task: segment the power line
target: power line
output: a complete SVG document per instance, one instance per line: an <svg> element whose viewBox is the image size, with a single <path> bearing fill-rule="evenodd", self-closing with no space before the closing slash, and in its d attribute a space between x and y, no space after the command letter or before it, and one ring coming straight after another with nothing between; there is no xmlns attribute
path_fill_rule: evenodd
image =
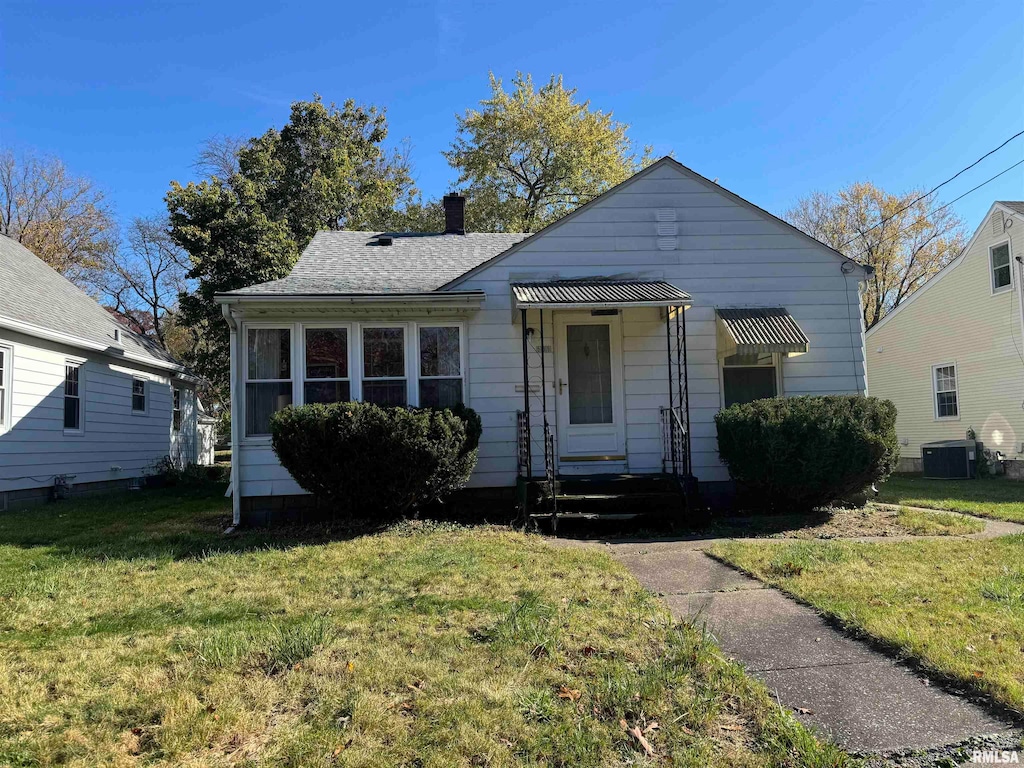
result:
<svg viewBox="0 0 1024 768"><path fill-rule="evenodd" d="M1001 144L988 152L969 165L959 171L927 192L921 195L894 213L841 245L840 250L852 242L866 233L887 223L919 202L954 180L1020 136L1024 135L1024 129L1010 137Z"/></svg>
<svg viewBox="0 0 1024 768"><path fill-rule="evenodd" d="M930 216L943 210L1019 166L1024 165L1024 158L957 197L938 207L928 211L916 220L879 241L878 246L897 237L909 229L924 221ZM861 237L865 234L885 222L883 221L859 234L843 245L845 246ZM896 214L885 221L891 220Z"/></svg>

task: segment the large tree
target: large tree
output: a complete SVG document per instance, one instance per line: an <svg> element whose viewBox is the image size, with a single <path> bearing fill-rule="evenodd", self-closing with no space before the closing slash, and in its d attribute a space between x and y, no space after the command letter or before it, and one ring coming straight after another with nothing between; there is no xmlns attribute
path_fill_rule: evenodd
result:
<svg viewBox="0 0 1024 768"><path fill-rule="evenodd" d="M611 114L591 109L589 101L577 101L577 90L565 88L561 76L554 76L538 90L529 74L516 73L509 93L492 73L490 77L491 96L481 102L480 109L457 116L458 134L445 158L459 173L458 184L466 185L468 228L485 231L536 231L637 172L649 159L650 148L638 151L626 134L627 125L614 121Z"/></svg>
<svg viewBox="0 0 1024 768"><path fill-rule="evenodd" d="M924 195L920 189L897 195L885 192L869 182L857 182L835 193L816 192L800 200L785 216L792 224L846 255L874 268L874 272L865 285L862 306L865 329L871 328L960 253L966 243L964 221L950 209L937 206L934 195Z"/></svg>
<svg viewBox="0 0 1024 768"><path fill-rule="evenodd" d="M86 285L95 271L116 248L117 240L116 225L102 193L91 180L72 174L59 158L28 153L16 154L9 150L0 150L0 233L20 242L61 274L81 285Z"/></svg>
<svg viewBox="0 0 1024 768"><path fill-rule="evenodd" d="M195 337L187 361L210 380L224 402L228 399L228 332L213 295L285 276L315 232L320 229L375 228L387 222L396 206L414 194L406 155L383 147L388 129L383 111L348 101L341 107L325 105L318 95L312 100L293 103L288 123L280 130L273 128L237 147L231 140L217 139L205 147L198 166L214 171L205 181L183 185L173 181L166 196L171 238L189 255L188 279L196 281L196 291L181 295L179 320Z"/></svg>

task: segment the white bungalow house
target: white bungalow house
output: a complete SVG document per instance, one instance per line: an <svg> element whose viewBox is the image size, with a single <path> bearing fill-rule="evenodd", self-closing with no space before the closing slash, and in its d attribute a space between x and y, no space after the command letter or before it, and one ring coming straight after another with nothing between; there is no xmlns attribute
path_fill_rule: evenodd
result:
<svg viewBox="0 0 1024 768"><path fill-rule="evenodd" d="M0 235L0 510L67 494L127 487L149 472L160 459L168 456L181 463L196 460L195 377L152 341L124 327L98 303L14 240Z"/></svg>
<svg viewBox="0 0 1024 768"><path fill-rule="evenodd" d="M970 430L994 457L998 453L1009 476L1024 480L1024 283L1021 260L1024 255L1024 201L994 201L966 248L951 262L867 332L869 394L893 400L897 407L897 433L902 445L900 470L922 472L922 446L932 442L964 439Z"/></svg>
<svg viewBox="0 0 1024 768"><path fill-rule="evenodd" d="M464 233L464 198L447 195L445 233L319 232L286 278L217 296L231 329L233 489L235 522L259 521L290 504L303 491L275 459L268 432L271 413L290 404L351 399L412 406L467 404L480 413L484 427L472 488L514 487L519 479L668 474L710 492L730 481L717 453L714 414L724 406L767 396L865 392L865 377L859 288L868 270L667 156L534 235Z"/></svg>

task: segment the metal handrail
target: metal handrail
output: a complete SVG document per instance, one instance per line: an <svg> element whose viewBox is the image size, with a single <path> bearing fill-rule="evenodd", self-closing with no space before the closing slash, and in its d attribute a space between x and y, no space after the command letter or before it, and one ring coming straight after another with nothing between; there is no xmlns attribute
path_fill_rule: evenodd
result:
<svg viewBox="0 0 1024 768"><path fill-rule="evenodd" d="M516 414L517 418L517 473L519 477L525 478L529 478L532 472L530 450L530 430L529 417L523 410L517 410Z"/></svg>
<svg viewBox="0 0 1024 768"><path fill-rule="evenodd" d="M663 455L662 463L664 471L678 478L683 477L687 474L686 439L686 430L679 412L679 408L661 407Z"/></svg>

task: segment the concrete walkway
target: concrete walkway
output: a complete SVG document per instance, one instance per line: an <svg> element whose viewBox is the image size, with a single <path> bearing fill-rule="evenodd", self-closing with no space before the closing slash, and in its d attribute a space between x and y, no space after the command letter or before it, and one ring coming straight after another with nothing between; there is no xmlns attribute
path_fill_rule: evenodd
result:
<svg viewBox="0 0 1024 768"><path fill-rule="evenodd" d="M813 610L705 555L701 550L709 541L694 541L604 544L647 588L664 596L675 617L705 623L725 653L765 682L782 704L794 710L798 718L849 751L865 754L934 749L980 735L1009 734L1013 728L964 699L927 684L920 676L829 625Z"/></svg>

